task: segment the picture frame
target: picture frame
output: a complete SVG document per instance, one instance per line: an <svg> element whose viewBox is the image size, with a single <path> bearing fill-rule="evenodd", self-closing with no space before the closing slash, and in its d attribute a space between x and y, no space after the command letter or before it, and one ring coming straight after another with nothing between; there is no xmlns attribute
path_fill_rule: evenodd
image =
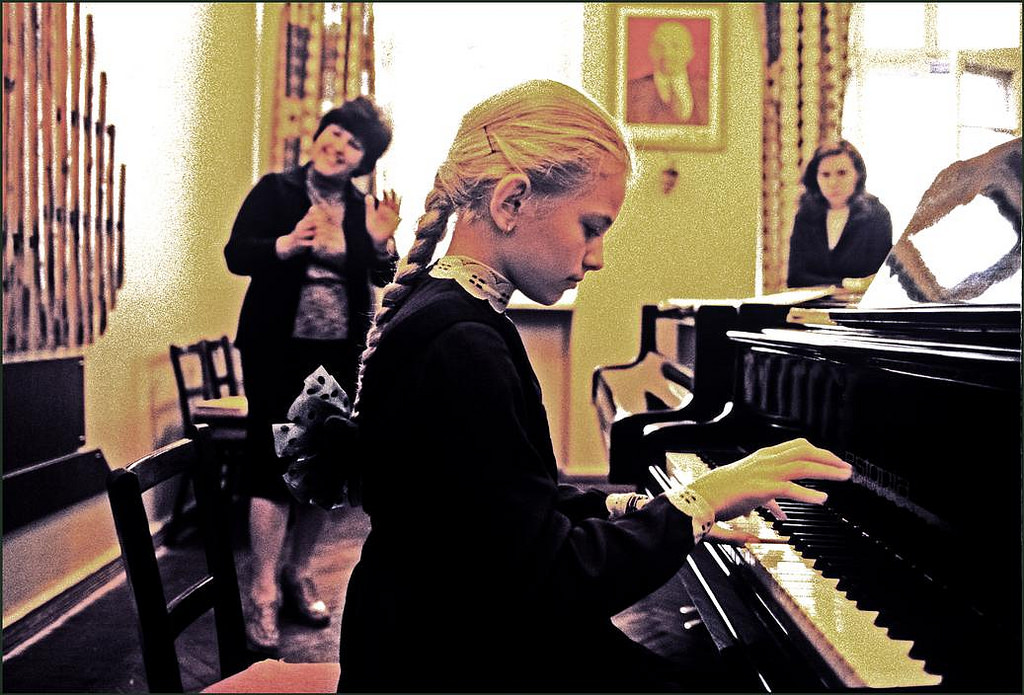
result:
<svg viewBox="0 0 1024 695"><path fill-rule="evenodd" d="M637 147L677 150L715 150L723 147L723 63L722 58L725 9L723 4L623 4L615 6L615 114L626 126Z"/></svg>

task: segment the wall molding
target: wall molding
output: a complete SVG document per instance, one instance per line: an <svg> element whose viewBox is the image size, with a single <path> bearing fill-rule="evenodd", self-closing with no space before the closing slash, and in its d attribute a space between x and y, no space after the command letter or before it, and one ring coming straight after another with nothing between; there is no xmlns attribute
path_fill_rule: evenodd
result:
<svg viewBox="0 0 1024 695"><path fill-rule="evenodd" d="M4 624L2 639L3 661L7 660L13 651L64 617L74 613L78 607L103 590L111 582L125 583L126 578L120 554L72 586L43 603L8 625ZM166 523L162 528L154 534L154 544L159 549L163 549L168 532Z"/></svg>

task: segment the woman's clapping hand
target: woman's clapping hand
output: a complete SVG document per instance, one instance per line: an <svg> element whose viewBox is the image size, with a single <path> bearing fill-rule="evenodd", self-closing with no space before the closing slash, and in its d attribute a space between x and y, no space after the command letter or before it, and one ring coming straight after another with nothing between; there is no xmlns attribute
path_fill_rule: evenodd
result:
<svg viewBox="0 0 1024 695"><path fill-rule="evenodd" d="M366 228L377 247L383 246L394 234L400 221L399 212L400 212L401 198L392 190L384 192L380 201L368 194L365 199L366 205Z"/></svg>

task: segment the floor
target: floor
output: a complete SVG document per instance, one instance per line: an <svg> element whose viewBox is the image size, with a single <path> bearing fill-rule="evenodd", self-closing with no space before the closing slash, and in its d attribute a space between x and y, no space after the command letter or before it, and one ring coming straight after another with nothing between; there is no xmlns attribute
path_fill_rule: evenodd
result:
<svg viewBox="0 0 1024 695"><path fill-rule="evenodd" d="M122 574L119 579L75 613L55 622L39 639L27 641L4 656L0 692L148 692L136 633L134 609ZM317 584L333 612L332 623L323 630L282 622L282 659L295 662L329 662L337 660L340 616L344 598L344 590L369 526L362 510L341 510L335 513L322 538L323 552L318 555L315 568ZM214 642L212 616L208 615L182 635L177 644L183 667L183 683L186 691L196 691L219 679ZM178 546L167 550L160 560L168 593L189 581L188 566L201 558L201 548L194 536L182 538ZM244 583L248 576L248 550L240 532L237 555L240 580Z"/></svg>

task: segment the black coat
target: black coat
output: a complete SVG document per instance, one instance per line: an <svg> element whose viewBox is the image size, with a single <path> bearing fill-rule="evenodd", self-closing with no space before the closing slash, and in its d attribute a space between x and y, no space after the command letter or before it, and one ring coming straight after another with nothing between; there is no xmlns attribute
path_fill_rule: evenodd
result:
<svg viewBox="0 0 1024 695"><path fill-rule="evenodd" d="M276 238L290 233L312 205L306 191L307 165L281 173L273 173L263 176L248 194L237 215L224 251L228 267L232 273L251 276L251 281L242 305L235 345L241 349L275 351L291 337L301 289L310 257L306 253L282 261L275 252ZM380 258L366 229L364 196L350 181L346 191L343 227L346 243L345 279L349 305L349 337L362 344L371 318L370 281L381 287L393 278L395 258Z"/></svg>
<svg viewBox="0 0 1024 695"><path fill-rule="evenodd" d="M644 675L632 672L622 656L636 646L612 625L609 618L661 586L674 575L693 546L691 520L662 496L628 517L610 522L602 493L560 485L539 385L513 322L450 281L428 278L415 290L389 326L365 370L359 420L365 462L364 505L373 526L348 586L341 632L341 690L435 691L560 690L642 687Z"/></svg>
<svg viewBox="0 0 1024 695"><path fill-rule="evenodd" d="M892 224L890 214L884 205L874 195L864 194L850 204L849 217L835 249L828 249L826 222L827 208L819 204L802 204L796 215L791 239L787 283L791 288L824 285L841 285L843 278L865 277L878 271L892 247Z"/></svg>

